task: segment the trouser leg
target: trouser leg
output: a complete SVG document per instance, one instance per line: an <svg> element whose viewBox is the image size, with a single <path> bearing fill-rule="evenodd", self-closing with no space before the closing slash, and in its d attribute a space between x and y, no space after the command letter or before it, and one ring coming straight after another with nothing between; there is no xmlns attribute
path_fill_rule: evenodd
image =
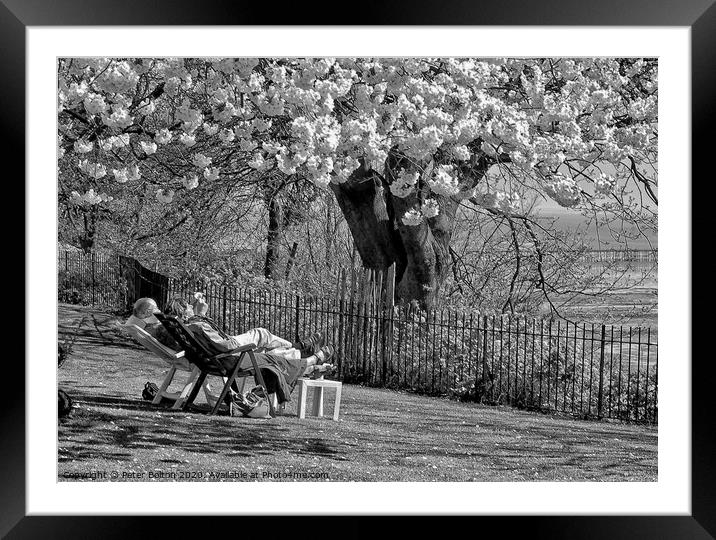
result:
<svg viewBox="0 0 716 540"><path fill-rule="evenodd" d="M300 351L294 347L292 342L275 335L265 328L254 328L244 333L232 337L242 346L251 343L255 343L258 348L265 349L270 352L288 359L300 359L301 355Z"/></svg>

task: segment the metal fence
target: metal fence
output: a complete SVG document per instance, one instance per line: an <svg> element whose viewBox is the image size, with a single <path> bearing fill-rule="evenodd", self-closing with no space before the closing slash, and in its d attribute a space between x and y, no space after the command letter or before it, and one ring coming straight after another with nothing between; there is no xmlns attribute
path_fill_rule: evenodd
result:
<svg viewBox="0 0 716 540"><path fill-rule="evenodd" d="M58 301L67 303L102 306L116 308L127 305L127 293L126 284L122 277L119 259L116 255L95 253L87 254L77 251L59 251L57 260L58 280Z"/></svg>
<svg viewBox="0 0 716 540"><path fill-rule="evenodd" d="M237 334L253 327L266 327L276 334L293 340L320 330L336 349L338 375L342 380L366 385L408 389L419 392L493 404L503 404L531 410L562 413L582 418L607 418L630 422L658 423L657 336L653 329L602 325L453 311L447 309L424 311L409 305L393 305L385 302L374 276L360 284L354 274L351 286L336 297L319 297L285 292L232 287L208 282L182 282L169 279L167 295L189 298L194 291L203 291L209 304L209 316L230 334ZM88 273L80 260L66 267L84 276ZM93 298L112 300L111 296L97 296ZM75 282L87 285L90 281L85 279ZM88 298L88 291L84 290L81 298Z"/></svg>

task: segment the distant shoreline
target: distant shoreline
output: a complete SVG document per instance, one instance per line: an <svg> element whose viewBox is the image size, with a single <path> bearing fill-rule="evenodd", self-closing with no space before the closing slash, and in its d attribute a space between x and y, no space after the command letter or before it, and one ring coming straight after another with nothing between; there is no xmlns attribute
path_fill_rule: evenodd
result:
<svg viewBox="0 0 716 540"><path fill-rule="evenodd" d="M563 212L545 211L539 211L535 216L537 220L554 221L555 228L564 232L583 232L585 243L595 249L622 249L645 250L658 248L658 234L647 234L647 238L641 237L634 239L630 239L626 242L615 240L607 227L601 226L597 228L593 222L587 225L590 219L582 215ZM630 227L631 232L636 230Z"/></svg>

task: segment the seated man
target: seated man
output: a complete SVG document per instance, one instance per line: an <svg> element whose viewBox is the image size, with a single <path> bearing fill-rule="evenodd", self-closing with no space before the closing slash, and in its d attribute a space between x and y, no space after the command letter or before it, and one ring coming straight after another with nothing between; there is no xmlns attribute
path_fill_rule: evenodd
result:
<svg viewBox="0 0 716 540"><path fill-rule="evenodd" d="M282 356L289 359L296 359L308 357L320 351L324 344L323 336L317 332L312 335L307 339L296 342L292 342L276 335L265 328L253 328L241 334L228 336L221 331L213 321L206 316L208 306L202 293L194 293L195 301L189 306L192 310L192 315L188 321L190 322L200 320L208 323L224 338L230 338L232 342L231 349L251 343L256 344L259 349L264 349L272 354Z"/></svg>
<svg viewBox="0 0 716 540"><path fill-rule="evenodd" d="M134 303L132 314L125 323L126 326L132 324L144 330L162 344L175 351L180 352L182 349L170 335L168 332L153 314L160 311L155 301L151 298L140 298Z"/></svg>
<svg viewBox="0 0 716 540"><path fill-rule="evenodd" d="M153 314L158 311L158 307L155 301L151 298L140 298L134 303L132 313L131 315L125 323L125 325L133 324L143 329L148 325L160 324L159 322Z"/></svg>
<svg viewBox="0 0 716 540"><path fill-rule="evenodd" d="M271 351L254 353L267 385L267 392L276 394L279 403L290 401L290 392L298 378L317 372L322 373L334 368L327 362L333 354L333 348L329 346L323 346L317 351L304 358L290 358L275 354ZM209 349L217 353L230 352L243 345L235 337L227 336L204 318L195 316L192 305L181 299L172 300L164 311L166 315L174 316L183 322L196 338ZM225 357L221 361L225 363L225 369L230 370L235 364L237 357Z"/></svg>

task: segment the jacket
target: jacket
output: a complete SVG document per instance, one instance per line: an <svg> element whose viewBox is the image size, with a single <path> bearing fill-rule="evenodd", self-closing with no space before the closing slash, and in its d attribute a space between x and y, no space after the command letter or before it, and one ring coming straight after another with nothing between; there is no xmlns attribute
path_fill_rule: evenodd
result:
<svg viewBox="0 0 716 540"><path fill-rule="evenodd" d="M268 353L256 352L254 354L258 366L265 381L268 393L275 393L279 403L291 401L290 394L298 378L302 376L307 366L306 359L289 359ZM229 336L225 338L220 335L219 331L206 321L193 319L187 326L196 338L206 347L217 354L231 352L239 346L238 342ZM219 358L226 371L230 371L235 367L240 355ZM241 369L253 369L249 365Z"/></svg>

